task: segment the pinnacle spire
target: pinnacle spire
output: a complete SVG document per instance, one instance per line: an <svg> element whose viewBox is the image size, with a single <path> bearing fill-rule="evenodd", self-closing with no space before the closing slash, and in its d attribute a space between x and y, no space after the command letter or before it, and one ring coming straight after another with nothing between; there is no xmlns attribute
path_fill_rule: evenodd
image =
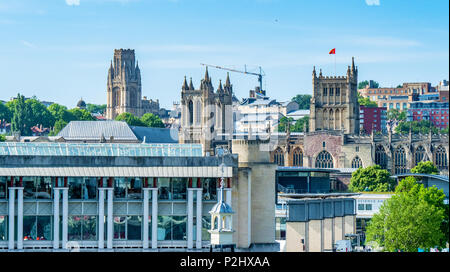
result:
<svg viewBox="0 0 450 272"><path fill-rule="evenodd" d="M223 90L221 80L219 80L219 86L217 90L218 92L222 92Z"/></svg>
<svg viewBox="0 0 450 272"><path fill-rule="evenodd" d="M229 75L228 71L227 74L227 76L225 86L227 87L231 86Z"/></svg>
<svg viewBox="0 0 450 272"><path fill-rule="evenodd" d="M194 90L195 89L193 85L192 78L193 77L190 77L189 90Z"/></svg>
<svg viewBox="0 0 450 272"><path fill-rule="evenodd" d="M189 90L186 78L186 77L185 75L184 80L182 87L182 90Z"/></svg>
<svg viewBox="0 0 450 272"><path fill-rule="evenodd" d="M352 57L352 71L356 71L355 70L354 57Z"/></svg>
<svg viewBox="0 0 450 272"><path fill-rule="evenodd" d="M209 74L208 71L208 66L206 66L205 76L204 80L206 81L210 80Z"/></svg>

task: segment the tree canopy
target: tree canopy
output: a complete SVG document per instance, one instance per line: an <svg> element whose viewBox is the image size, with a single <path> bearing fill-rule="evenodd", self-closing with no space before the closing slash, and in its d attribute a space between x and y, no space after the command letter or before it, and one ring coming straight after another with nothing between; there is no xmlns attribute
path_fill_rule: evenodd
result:
<svg viewBox="0 0 450 272"><path fill-rule="evenodd" d="M97 113L104 114L106 111L107 105L105 104L100 105L94 104L89 104L89 102L86 106L86 110L91 113Z"/></svg>
<svg viewBox="0 0 450 272"><path fill-rule="evenodd" d="M395 194L389 199L384 202L380 208L379 212L375 214L367 226L366 237L366 241L375 241L387 251L393 252L399 250L407 252L417 252L418 248L444 247L448 237L448 205L444 204L445 195L442 190L438 190L436 187L426 188L421 184L418 184L413 177L408 177L400 182L396 189Z"/></svg>
<svg viewBox="0 0 450 272"><path fill-rule="evenodd" d="M358 85L358 89L363 89L367 86L369 85L369 81L367 80L365 80L361 82ZM373 88L379 88L379 83L375 81L373 81Z"/></svg>
<svg viewBox="0 0 450 272"><path fill-rule="evenodd" d="M408 134L411 128L412 133L416 134L420 133L423 134L427 134L431 131L435 134L436 134L440 131L434 126L434 124L429 121L423 120L419 121L410 121L400 122L396 128L395 127L395 132L401 134Z"/></svg>
<svg viewBox="0 0 450 272"><path fill-rule="evenodd" d="M374 165L364 168L360 168L353 173L350 182L349 189L354 192L370 191L373 192L386 192L393 191L396 183L394 179L390 178L390 173L386 170L382 169L379 165Z"/></svg>
<svg viewBox="0 0 450 272"><path fill-rule="evenodd" d="M74 108L69 110L68 111L77 119L75 120L86 121L95 121L96 119L91 115L89 111L88 111L84 109Z"/></svg>
<svg viewBox="0 0 450 272"><path fill-rule="evenodd" d="M12 117L12 113L10 109L4 104L0 102L0 121L5 120L7 122L11 122Z"/></svg>
<svg viewBox="0 0 450 272"><path fill-rule="evenodd" d="M371 101L369 97L362 97L359 93L358 91L357 95L358 97L358 101L359 105L362 105L368 107L377 107L378 105L375 101Z"/></svg>
<svg viewBox="0 0 450 272"><path fill-rule="evenodd" d="M120 121L125 121L128 125L133 126L145 126L145 125L139 118L132 114L127 112L126 112L118 115L115 119L115 120Z"/></svg>
<svg viewBox="0 0 450 272"><path fill-rule="evenodd" d="M0 133L0 142L5 142L6 140L6 139L5 135L1 135Z"/></svg>
<svg viewBox="0 0 450 272"><path fill-rule="evenodd" d="M165 126L161 119L158 116L151 113L145 113L141 118L141 120L145 126L150 127L157 127L164 128Z"/></svg>
<svg viewBox="0 0 450 272"><path fill-rule="evenodd" d="M386 116L388 120L406 121L407 116L407 112L406 111L402 111L397 109L389 109L387 112L387 116Z"/></svg>
<svg viewBox="0 0 450 272"><path fill-rule="evenodd" d="M25 99L23 95L18 94L17 98L13 101L10 101L13 108L13 116L11 122L11 132L20 132L20 135L27 136L31 135L30 127L34 124L32 124L32 111L31 107L29 103L25 103Z"/></svg>
<svg viewBox="0 0 450 272"><path fill-rule="evenodd" d="M296 102L299 106L299 109L308 110L310 109L310 101L312 97L311 95L303 94L299 94L292 98L292 101Z"/></svg>
<svg viewBox="0 0 450 272"><path fill-rule="evenodd" d="M439 170L438 169L434 164L433 162L429 161L422 162L421 160L415 167L411 169L411 173L428 174L439 174Z"/></svg>

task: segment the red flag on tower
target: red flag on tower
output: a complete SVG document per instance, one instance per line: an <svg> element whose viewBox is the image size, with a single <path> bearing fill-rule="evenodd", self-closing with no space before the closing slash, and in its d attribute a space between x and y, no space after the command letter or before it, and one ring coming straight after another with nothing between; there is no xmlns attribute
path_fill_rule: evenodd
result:
<svg viewBox="0 0 450 272"><path fill-rule="evenodd" d="M335 54L335 48L334 48L328 53L331 54Z"/></svg>

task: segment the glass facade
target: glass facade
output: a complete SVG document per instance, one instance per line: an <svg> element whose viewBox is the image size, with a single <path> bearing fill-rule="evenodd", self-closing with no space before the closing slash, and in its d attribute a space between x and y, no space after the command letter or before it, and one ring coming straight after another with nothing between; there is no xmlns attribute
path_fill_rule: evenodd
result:
<svg viewBox="0 0 450 272"><path fill-rule="evenodd" d="M23 216L23 240L52 240L52 216Z"/></svg>
<svg viewBox="0 0 450 272"><path fill-rule="evenodd" d="M187 216L158 216L158 241L177 240L186 240L187 238L186 230L187 224Z"/></svg>
<svg viewBox="0 0 450 272"><path fill-rule="evenodd" d="M68 221L68 241L93 241L97 240L97 216L89 216L81 215L79 216L69 216Z"/></svg>
<svg viewBox="0 0 450 272"><path fill-rule="evenodd" d="M53 185L52 178L48 177L23 177L22 183L23 182L24 191L23 193L24 199L51 199L52 197L52 187Z"/></svg>
<svg viewBox="0 0 450 272"><path fill-rule="evenodd" d="M116 216L113 218L114 230L114 240L142 240L142 216Z"/></svg>
<svg viewBox="0 0 450 272"><path fill-rule="evenodd" d="M81 199L86 200L93 199L97 199L97 180L96 178L82 177L69 177L68 179L69 193L68 191L69 197L69 199Z"/></svg>
<svg viewBox="0 0 450 272"><path fill-rule="evenodd" d="M7 177L0 177L0 199L5 199L7 196Z"/></svg>
<svg viewBox="0 0 450 272"><path fill-rule="evenodd" d="M7 236L7 231L8 223L7 216L0 215L0 241L6 241L8 239Z"/></svg>

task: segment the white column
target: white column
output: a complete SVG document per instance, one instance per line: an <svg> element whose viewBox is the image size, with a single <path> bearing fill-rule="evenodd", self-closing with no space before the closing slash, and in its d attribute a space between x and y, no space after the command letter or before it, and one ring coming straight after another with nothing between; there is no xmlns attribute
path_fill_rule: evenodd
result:
<svg viewBox="0 0 450 272"><path fill-rule="evenodd" d="M143 188L143 249L148 249L149 247L149 226L148 222L149 214L149 192L150 188Z"/></svg>
<svg viewBox="0 0 450 272"><path fill-rule="evenodd" d="M14 235L14 231L15 209L15 188L10 186L9 191L9 211L8 215L9 223L9 230L8 249L10 250L14 250L15 246Z"/></svg>
<svg viewBox="0 0 450 272"><path fill-rule="evenodd" d="M197 188L199 189L196 189L197 196L197 200L196 207L197 208L196 213L196 247L197 249L201 249L202 247L202 188Z"/></svg>
<svg viewBox="0 0 450 272"><path fill-rule="evenodd" d="M232 200L232 189L230 188L224 188L225 194L225 200L226 204L228 204L231 208Z"/></svg>
<svg viewBox="0 0 450 272"><path fill-rule="evenodd" d="M188 249L192 249L193 247L193 190L195 189L191 188L188 188L187 191L188 192L187 199L187 245Z"/></svg>
<svg viewBox="0 0 450 272"><path fill-rule="evenodd" d="M157 241L158 237L157 236L158 210L158 188L151 188L152 192L152 249L157 249Z"/></svg>
<svg viewBox="0 0 450 272"><path fill-rule="evenodd" d="M17 226L18 224L17 231L17 249L19 250L23 250L23 189L25 188L21 187L19 187L17 188L18 200L18 206L17 215L18 219Z"/></svg>
<svg viewBox="0 0 450 272"><path fill-rule="evenodd" d="M53 212L54 222L53 226L54 232L53 230L54 235L53 240L53 247L54 249L58 249L59 247L59 208L60 202L59 200L60 192L59 188L54 188L53 193L54 193Z"/></svg>
<svg viewBox="0 0 450 272"><path fill-rule="evenodd" d="M107 221L107 247L108 249L112 249L113 247L113 188L108 188L107 205L108 214Z"/></svg>
<svg viewBox="0 0 450 272"><path fill-rule="evenodd" d="M68 191L69 187L65 187L60 189L62 192L62 200L63 204L62 209L62 247L63 249L67 249L68 237Z"/></svg>
<svg viewBox="0 0 450 272"><path fill-rule="evenodd" d="M247 207L248 215L248 246L252 245L251 244L251 236L252 224L251 203L252 205L251 196L251 178L252 172L250 168L248 171L248 209Z"/></svg>
<svg viewBox="0 0 450 272"><path fill-rule="evenodd" d="M98 188L99 192L98 209L98 227L99 225L98 232L98 249L103 249L104 247L104 225L105 221L104 208L104 194L105 188Z"/></svg>

